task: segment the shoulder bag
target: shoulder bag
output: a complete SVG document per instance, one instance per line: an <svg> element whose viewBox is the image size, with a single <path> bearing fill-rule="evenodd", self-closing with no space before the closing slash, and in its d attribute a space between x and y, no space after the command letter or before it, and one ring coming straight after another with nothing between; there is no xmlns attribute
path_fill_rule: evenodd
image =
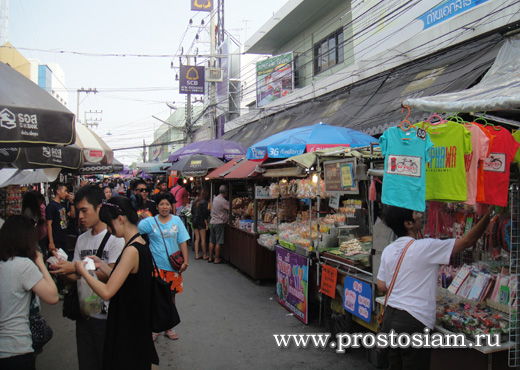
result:
<svg viewBox="0 0 520 370"><path fill-rule="evenodd" d="M171 286L172 283L164 280L160 275L152 253L152 271L151 294L151 328L153 332L158 333L171 329L180 323L180 318L172 297Z"/></svg>
<svg viewBox="0 0 520 370"><path fill-rule="evenodd" d="M385 296L385 300L384 303L381 308L380 312L377 316L376 319L378 323L378 330L376 331L380 332L382 326L384 315L385 310L387 303L387 301L395 284L396 279L401 265L405 255L408 249L413 243L416 239L412 239L406 246L401 255L399 259L392 279Z"/></svg>
<svg viewBox="0 0 520 370"><path fill-rule="evenodd" d="M51 328L46 321L42 316L40 312L40 307L36 295L32 291L32 296L30 308L29 319L30 330L31 332L33 344L33 348L37 354L41 352L43 346L51 340L53 336L53 332Z"/></svg>
<svg viewBox="0 0 520 370"><path fill-rule="evenodd" d="M162 239L164 244L166 253L168 257L170 264L175 271L179 271L184 262L184 258L182 254L180 249L176 252L170 255L169 254L167 248L167 247L163 233L161 228L158 222L156 217L154 217L154 219L161 234Z"/></svg>
<svg viewBox="0 0 520 370"><path fill-rule="evenodd" d="M81 313L78 293L77 289L77 285L75 282L69 289L69 290L64 296L62 311L63 316L72 320L76 320L84 318ZM102 258L102 255L107 242L111 235L111 233L107 231L96 253L96 257Z"/></svg>

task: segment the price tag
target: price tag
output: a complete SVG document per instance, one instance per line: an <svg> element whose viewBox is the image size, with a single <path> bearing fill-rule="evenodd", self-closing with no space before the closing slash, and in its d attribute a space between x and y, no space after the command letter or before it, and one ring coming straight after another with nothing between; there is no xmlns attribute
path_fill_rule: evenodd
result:
<svg viewBox="0 0 520 370"><path fill-rule="evenodd" d="M425 130L421 128L417 128L416 133L417 131L417 137L419 137L419 138L424 140L426 137L426 132Z"/></svg>

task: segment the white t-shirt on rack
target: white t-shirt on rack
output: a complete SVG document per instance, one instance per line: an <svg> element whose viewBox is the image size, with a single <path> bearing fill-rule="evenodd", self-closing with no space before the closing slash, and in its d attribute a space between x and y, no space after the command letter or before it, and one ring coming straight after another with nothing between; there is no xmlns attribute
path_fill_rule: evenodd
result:
<svg viewBox="0 0 520 370"><path fill-rule="evenodd" d="M408 249L402 263L393 289L386 304L394 308L406 311L426 326L432 329L435 325L436 305L436 296L439 266L443 264L448 264L456 239L441 240L437 239L421 239L413 242ZM399 259L403 250L412 238L407 236L399 238L384 249L378 274L377 279L383 281L389 287Z"/></svg>

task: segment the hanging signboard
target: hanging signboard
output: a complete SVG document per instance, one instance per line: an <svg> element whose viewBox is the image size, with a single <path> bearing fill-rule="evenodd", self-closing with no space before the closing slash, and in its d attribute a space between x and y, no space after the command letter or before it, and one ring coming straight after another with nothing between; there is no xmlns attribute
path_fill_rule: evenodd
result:
<svg viewBox="0 0 520 370"><path fill-rule="evenodd" d="M309 259L305 257L290 251L278 245L276 248L277 274L277 301L284 306L290 311L299 319L306 324L308 323L308 271Z"/></svg>
<svg viewBox="0 0 520 370"><path fill-rule="evenodd" d="M356 162L354 158L353 158L324 162L324 173L325 191L328 193L355 194L359 194L359 188L357 182L353 180L356 166Z"/></svg>
<svg viewBox="0 0 520 370"><path fill-rule="evenodd" d="M191 0L191 10L194 11L202 11L211 12L213 9L213 1L215 0Z"/></svg>
<svg viewBox="0 0 520 370"><path fill-rule="evenodd" d="M189 66L181 65L180 68L179 89L179 93L186 94L204 94L204 90L205 80L204 81L205 67L203 66Z"/></svg>
<svg viewBox="0 0 520 370"><path fill-rule="evenodd" d="M333 299L335 298L336 289L337 277L338 270L336 268L326 265L322 265L321 286L321 292L325 294Z"/></svg>
<svg viewBox="0 0 520 370"><path fill-rule="evenodd" d="M346 276L344 282L344 300L343 305L345 310L367 322L371 322L372 290L371 285L365 282L353 278L349 276Z"/></svg>
<svg viewBox="0 0 520 370"><path fill-rule="evenodd" d="M255 198L258 199L275 199L269 195L269 186L255 186Z"/></svg>
<svg viewBox="0 0 520 370"><path fill-rule="evenodd" d="M257 107L263 106L284 96L292 92L294 84L293 57L292 52L272 57L264 61L256 63L256 81Z"/></svg>

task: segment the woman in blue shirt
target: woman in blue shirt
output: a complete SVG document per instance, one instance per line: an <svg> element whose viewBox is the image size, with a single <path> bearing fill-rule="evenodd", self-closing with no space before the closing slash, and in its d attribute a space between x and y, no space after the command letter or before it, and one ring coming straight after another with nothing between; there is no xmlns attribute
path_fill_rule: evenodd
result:
<svg viewBox="0 0 520 370"><path fill-rule="evenodd" d="M156 196L156 203L159 213L156 217L151 217L141 220L138 225L138 229L141 234L147 234L150 241L150 249L159 270L161 277L167 281L172 283L172 296L175 304L175 294L183 292L182 273L188 266L188 251L186 242L190 237L184 225L179 217L171 214L172 208L174 201L173 195L169 193L163 193ZM184 258L184 263L178 271L174 271L167 257L180 250ZM178 339L178 335L172 329L165 331L165 336L173 340ZM154 342L160 333L152 333Z"/></svg>

